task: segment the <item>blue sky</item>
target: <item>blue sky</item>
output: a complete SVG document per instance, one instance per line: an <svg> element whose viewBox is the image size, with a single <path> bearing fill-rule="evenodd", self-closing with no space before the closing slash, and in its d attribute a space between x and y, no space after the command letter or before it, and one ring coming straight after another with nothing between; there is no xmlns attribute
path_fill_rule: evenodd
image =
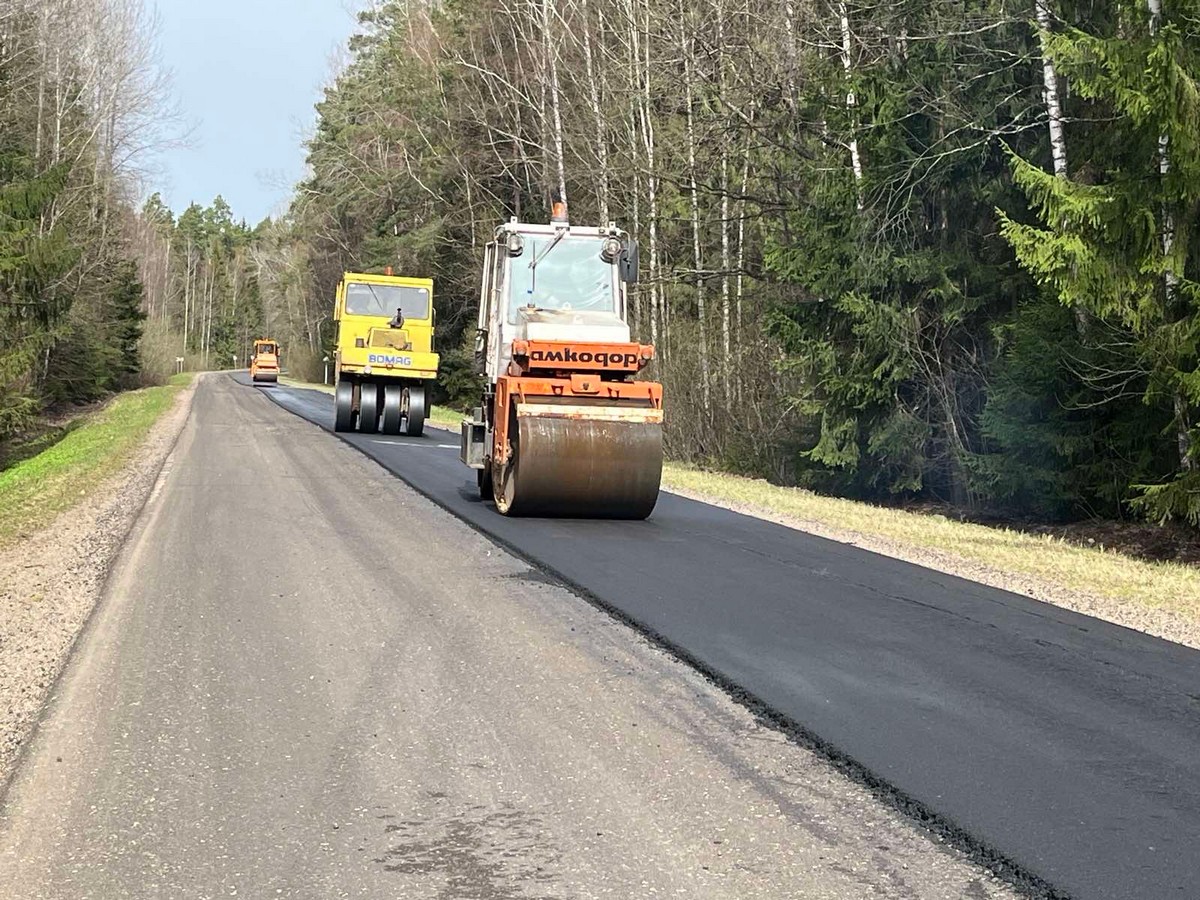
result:
<svg viewBox="0 0 1200 900"><path fill-rule="evenodd" d="M292 186L304 173L302 142L316 118L313 107L332 72L332 62L356 25L349 0L146 0L157 7L162 25L162 61L172 73L175 95L186 124L194 127L188 147L162 152L152 190L159 190L177 214L193 200L206 205L219 193L231 204L235 216L253 224L285 207Z"/></svg>

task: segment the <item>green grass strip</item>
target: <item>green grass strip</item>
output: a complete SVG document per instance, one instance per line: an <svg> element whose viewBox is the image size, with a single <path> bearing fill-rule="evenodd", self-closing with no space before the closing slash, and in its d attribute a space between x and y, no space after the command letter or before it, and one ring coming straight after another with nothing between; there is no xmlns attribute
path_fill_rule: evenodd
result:
<svg viewBox="0 0 1200 900"><path fill-rule="evenodd" d="M61 514L86 498L103 480L117 472L135 456L155 422L171 407L176 396L190 380L190 374L173 377L168 385L120 394L102 409L88 416L85 422L69 431L63 439L48 449L0 473L0 548L12 545L23 537L49 525Z"/></svg>

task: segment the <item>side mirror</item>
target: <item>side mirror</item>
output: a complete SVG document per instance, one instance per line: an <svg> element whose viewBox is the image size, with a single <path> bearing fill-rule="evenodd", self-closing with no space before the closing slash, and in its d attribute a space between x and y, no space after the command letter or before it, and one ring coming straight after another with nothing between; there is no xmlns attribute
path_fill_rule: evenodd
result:
<svg viewBox="0 0 1200 900"><path fill-rule="evenodd" d="M637 241L633 239L626 239L619 258L619 272L622 281L628 284L634 284L638 282L639 268L639 247Z"/></svg>

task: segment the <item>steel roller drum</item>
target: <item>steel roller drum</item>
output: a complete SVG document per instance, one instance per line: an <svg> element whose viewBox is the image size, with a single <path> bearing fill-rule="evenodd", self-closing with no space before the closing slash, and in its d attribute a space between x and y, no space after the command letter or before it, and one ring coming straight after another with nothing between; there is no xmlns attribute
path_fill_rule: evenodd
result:
<svg viewBox="0 0 1200 900"><path fill-rule="evenodd" d="M649 517L658 499L663 459L661 410L623 407L549 407L521 404L518 408L515 460L496 489L498 509L508 515L637 519Z"/></svg>

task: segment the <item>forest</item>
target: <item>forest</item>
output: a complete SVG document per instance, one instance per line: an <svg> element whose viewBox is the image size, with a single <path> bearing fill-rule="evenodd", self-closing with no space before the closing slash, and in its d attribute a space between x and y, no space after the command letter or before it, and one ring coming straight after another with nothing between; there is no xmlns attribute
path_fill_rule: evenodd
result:
<svg viewBox="0 0 1200 900"><path fill-rule="evenodd" d="M1200 523L1200 92L1200 5L1193 0L977 2L729 0L378 0L362 13L341 69L325 90L307 146L308 169L284 215L249 227L221 200L175 212L140 187L133 161L168 101L146 60L137 0L2 0L0 27L0 445L51 406L166 377L178 356L192 369L244 365L247 344L266 331L282 342L286 368L318 381L331 336L332 291L344 269L395 270L436 279L443 402L468 405L479 389L470 359L482 248L496 225L512 216L544 221L555 198L567 201L573 222L617 223L639 237L643 273L631 314L637 336L659 348L651 376L664 383L671 457L843 496L888 503L932 501L968 511L1053 521L1095 516Z"/></svg>

